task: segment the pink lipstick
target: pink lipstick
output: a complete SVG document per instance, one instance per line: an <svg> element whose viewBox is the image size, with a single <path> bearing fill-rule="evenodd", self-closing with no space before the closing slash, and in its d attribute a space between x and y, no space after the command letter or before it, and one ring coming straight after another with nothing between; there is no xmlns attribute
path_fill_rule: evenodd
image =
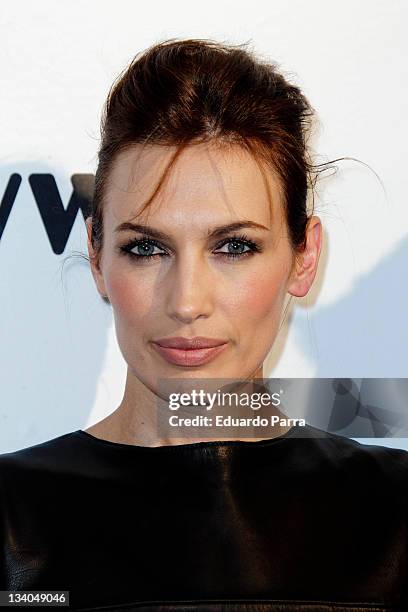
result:
<svg viewBox="0 0 408 612"><path fill-rule="evenodd" d="M166 361L173 364L183 366L197 366L206 364L213 359L229 345L227 340L199 336L192 338L177 337L165 338L161 338L152 342L155 349Z"/></svg>

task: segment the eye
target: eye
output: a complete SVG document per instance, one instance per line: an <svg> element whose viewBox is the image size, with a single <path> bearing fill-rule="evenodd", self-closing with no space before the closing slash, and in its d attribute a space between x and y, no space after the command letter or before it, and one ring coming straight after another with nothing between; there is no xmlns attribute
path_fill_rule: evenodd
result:
<svg viewBox="0 0 408 612"><path fill-rule="evenodd" d="M148 261L157 258L170 256L169 254L154 238L144 237L140 239L134 239L124 246L119 247L120 252L140 262ZM231 236L227 237L219 244L218 244L214 253L226 258L242 258L250 256L257 252L261 252L261 248L255 242L251 240L244 234L239 236ZM161 252L155 252L158 248ZM226 250L219 250L226 247Z"/></svg>
<svg viewBox="0 0 408 612"><path fill-rule="evenodd" d="M219 253L223 256L231 258L241 258L246 257L252 255L256 252L261 252L259 246L245 235L239 236L231 236L224 239L222 243L218 245L216 253ZM219 248L227 247L227 251L222 251L218 250Z"/></svg>
<svg viewBox="0 0 408 612"><path fill-rule="evenodd" d="M139 260L147 260L168 255L160 245L154 239L146 238L134 240L120 248L120 250L131 257L135 258ZM155 249L160 249L165 252L160 253L154 252Z"/></svg>

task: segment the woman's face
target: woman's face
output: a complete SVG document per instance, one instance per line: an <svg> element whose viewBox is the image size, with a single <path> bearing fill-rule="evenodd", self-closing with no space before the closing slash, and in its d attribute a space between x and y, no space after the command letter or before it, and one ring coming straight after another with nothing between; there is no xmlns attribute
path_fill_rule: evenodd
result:
<svg viewBox="0 0 408 612"><path fill-rule="evenodd" d="M174 151L174 147L136 145L118 155L110 175L105 195L103 247L98 267L93 263L92 269L100 294L108 296L112 306L119 346L132 374L153 390L157 378L246 378L262 376L262 365L277 335L285 299L289 294L304 295L312 283L318 258L309 257L307 274L298 270L289 241L279 186L270 170L262 172L253 157L238 146L229 149L201 144L188 146L177 159L162 188L144 213L137 216L144 202L149 199ZM158 340L179 337L190 339L199 336L223 341L222 347L212 351L161 350L154 342ZM267 179L269 186L272 208L268 201Z"/></svg>

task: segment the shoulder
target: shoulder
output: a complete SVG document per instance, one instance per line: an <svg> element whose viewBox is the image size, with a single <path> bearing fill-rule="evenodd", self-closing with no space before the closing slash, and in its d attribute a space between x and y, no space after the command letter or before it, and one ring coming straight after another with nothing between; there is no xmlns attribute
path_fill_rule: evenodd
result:
<svg viewBox="0 0 408 612"><path fill-rule="evenodd" d="M8 532L11 525L21 525L29 519L48 516L48 512L62 504L66 504L71 492L75 492L88 481L87 475L92 463L86 453L87 447L81 443L81 439L74 431L38 444L0 455L0 535L3 529Z"/></svg>
<svg viewBox="0 0 408 612"><path fill-rule="evenodd" d="M18 479L23 474L32 476L36 473L47 473L51 474L60 471L64 471L64 468L70 466L80 454L78 454L80 447L79 441L75 432L70 432L40 443L17 450L0 454L0 485L2 480L9 477Z"/></svg>
<svg viewBox="0 0 408 612"><path fill-rule="evenodd" d="M366 444L347 437L329 432L308 425L298 437L305 442L298 445L297 451L309 467L315 462L320 472L341 479L346 476L349 481L374 482L380 487L382 483L386 486L396 485L406 487L408 475L408 450L387 447L375 443L375 437L372 444Z"/></svg>

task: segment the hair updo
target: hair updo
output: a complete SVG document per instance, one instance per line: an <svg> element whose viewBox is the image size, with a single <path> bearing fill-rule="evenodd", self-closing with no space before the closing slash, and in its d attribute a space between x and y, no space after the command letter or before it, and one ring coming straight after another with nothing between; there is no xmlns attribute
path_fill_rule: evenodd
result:
<svg viewBox="0 0 408 612"><path fill-rule="evenodd" d="M135 57L112 85L103 110L101 125L101 138L92 205L92 244L98 259L103 243L103 202L110 170L118 153L135 144L177 145L176 151L152 195L141 211L145 210L158 191L163 179L183 148L189 144L216 141L240 145L267 164L275 173L278 178L283 196L286 222L293 251L302 251L305 245L307 220L307 198L309 184L313 187L312 172L315 167L311 164L307 144L313 113L311 105L298 87L288 82L273 63L262 61L240 45L219 44L213 41L196 39L178 40L171 39L154 45Z"/></svg>

